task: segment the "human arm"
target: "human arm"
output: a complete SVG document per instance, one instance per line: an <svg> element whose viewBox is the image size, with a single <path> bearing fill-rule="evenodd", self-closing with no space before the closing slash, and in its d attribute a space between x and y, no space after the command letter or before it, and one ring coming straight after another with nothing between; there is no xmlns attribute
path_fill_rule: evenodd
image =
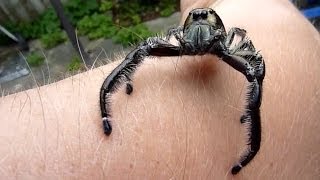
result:
<svg viewBox="0 0 320 180"><path fill-rule="evenodd" d="M217 58L206 56L196 58L192 57L149 59L138 69L133 81L135 90L129 97L122 86L113 98L112 110L114 131L109 138L105 136L101 127L99 108L99 90L102 82L118 62L72 77L56 83L2 98L0 102L1 125L0 132L1 176L44 177L106 178L147 178L179 179L186 178L209 179L223 177L231 177L230 168L237 161L246 140L244 129L238 121L242 113L247 81L243 76ZM318 60L320 56L319 33L286 1L254 1L248 0L240 1L226 0L214 7L228 29L235 26L246 29L256 48L260 49L266 63L266 73L261 111L262 121L262 145L258 154L252 162L237 175L246 179L276 178L289 179L316 179L319 175L319 149L320 139L317 134L320 129L319 114L319 76L320 68ZM206 1L182 1L183 19L193 7L201 7L213 3Z"/></svg>

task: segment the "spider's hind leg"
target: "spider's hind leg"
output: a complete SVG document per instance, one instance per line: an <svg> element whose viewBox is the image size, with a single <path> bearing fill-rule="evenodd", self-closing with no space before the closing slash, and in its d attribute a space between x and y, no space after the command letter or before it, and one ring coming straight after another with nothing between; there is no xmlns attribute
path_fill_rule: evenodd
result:
<svg viewBox="0 0 320 180"><path fill-rule="evenodd" d="M222 60L244 75L247 79L249 83L247 96L246 103L246 108L245 112L241 118L240 117L240 122L246 124L248 129L248 134L247 149L242 155L238 163L232 167L231 172L232 174L236 174L253 159L258 152L260 148L261 136L261 127L260 108L262 97L262 85L265 73L265 67L263 59L259 52L256 52L254 47L251 41L247 38L243 38L238 44L231 48L226 45L229 48L222 54Z"/></svg>
<svg viewBox="0 0 320 180"><path fill-rule="evenodd" d="M255 53L255 55L248 59L249 64L253 67L254 73L254 78L249 82L247 95L246 99L247 103L245 108L246 108L244 115L240 118L240 122L246 125L248 131L247 150L242 154L240 159L238 163L232 167L231 174L236 174L253 159L258 152L260 148L261 140L261 125L260 108L262 97L262 85L264 77L265 69L264 62L261 55L259 53Z"/></svg>

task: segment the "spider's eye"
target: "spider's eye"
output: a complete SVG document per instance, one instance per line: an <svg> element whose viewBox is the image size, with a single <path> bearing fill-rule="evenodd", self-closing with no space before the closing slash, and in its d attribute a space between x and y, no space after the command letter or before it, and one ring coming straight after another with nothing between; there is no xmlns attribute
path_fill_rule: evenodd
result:
<svg viewBox="0 0 320 180"><path fill-rule="evenodd" d="M209 11L210 14L213 14L214 12L211 8Z"/></svg>

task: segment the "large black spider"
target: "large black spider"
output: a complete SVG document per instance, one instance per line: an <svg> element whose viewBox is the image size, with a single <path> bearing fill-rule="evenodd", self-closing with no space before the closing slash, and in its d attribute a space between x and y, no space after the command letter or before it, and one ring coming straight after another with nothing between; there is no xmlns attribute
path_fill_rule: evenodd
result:
<svg viewBox="0 0 320 180"><path fill-rule="evenodd" d="M112 131L112 127L110 123L111 114L110 101L110 97L116 90L122 82L126 82L126 92L129 96L133 90L131 78L138 65L142 63L146 56L165 56L200 55L209 54L216 55L232 67L244 75L249 83L247 97L246 109L239 122L248 124L248 131L249 138L247 143L248 147L238 162L231 169L231 174L236 174L251 161L260 149L261 133L260 108L262 97L262 85L265 74L265 66L263 58L255 49L251 41L246 36L246 31L242 29L234 27L227 33L221 19L213 9L209 8L197 8L190 12L185 22L183 27L174 28L169 30L166 38L152 37L143 42L126 56L125 60L113 70L109 76L105 80L101 88L100 95L100 102L102 117L104 133L109 136ZM173 35L180 44L177 46L170 43L169 38ZM235 35L239 36L242 39L235 45L231 46L234 40Z"/></svg>

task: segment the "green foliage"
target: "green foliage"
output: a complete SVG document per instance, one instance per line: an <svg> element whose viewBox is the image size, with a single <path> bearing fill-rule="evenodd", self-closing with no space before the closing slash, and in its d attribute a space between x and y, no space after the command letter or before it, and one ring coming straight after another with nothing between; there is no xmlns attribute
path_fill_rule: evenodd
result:
<svg viewBox="0 0 320 180"><path fill-rule="evenodd" d="M140 24L142 22L146 20L149 20L159 16L168 16L175 12L178 8L177 9L178 0L173 1L171 0L139 0L121 1L103 0L108 2L109 7L108 5L107 11L108 10L112 9L114 22L122 26L128 26Z"/></svg>
<svg viewBox="0 0 320 180"><path fill-rule="evenodd" d="M38 28L39 34L44 35L44 34L48 34L62 30L60 28L60 22L53 8L49 8L48 10L43 13L40 17L40 19L36 20L35 24L37 27L35 28Z"/></svg>
<svg viewBox="0 0 320 180"><path fill-rule="evenodd" d="M80 69L82 65L82 63L79 57L77 56L73 56L71 60L71 62L68 66L68 68L67 66L68 71L73 72L80 70Z"/></svg>
<svg viewBox="0 0 320 180"><path fill-rule="evenodd" d="M12 33L17 33L21 34L24 38L28 38L29 39L34 38L37 33L34 33L34 28L31 23L25 22L14 23L12 22L6 22L8 23L4 24L4 27L10 31Z"/></svg>
<svg viewBox="0 0 320 180"><path fill-rule="evenodd" d="M169 6L164 9L160 11L160 16L167 17L174 13L175 11L175 7L173 6Z"/></svg>
<svg viewBox="0 0 320 180"><path fill-rule="evenodd" d="M165 8L160 11L160 16L167 17L174 13L175 11L175 6L173 5L169 5L165 7L163 7Z"/></svg>
<svg viewBox="0 0 320 180"><path fill-rule="evenodd" d="M115 42L127 45L130 43L135 43L143 38L150 36L151 34L144 25L140 25L142 21L150 19L159 16L170 16L177 8L177 2L169 0L135 0L125 1L103 0L68 0L64 5L65 14L72 23L79 31L80 35L87 35L89 39L104 38L110 38L112 37ZM4 25L11 32L20 34L26 39L40 39L42 43L46 48L50 48L66 40L66 37L61 28L60 22L53 8L49 8L45 12L32 22L23 22L15 23L9 22ZM0 43L4 43L9 41L4 36L0 36Z"/></svg>
<svg viewBox="0 0 320 180"><path fill-rule="evenodd" d="M13 32L17 32L22 35L26 39L37 39L39 38L44 39L45 43L49 41L49 44L54 44L52 39L58 36L57 42L63 42L61 36L61 31L60 22L53 8L49 8L41 14L38 18L33 21L29 22L22 22L16 23L8 22L5 26L9 31ZM86 15L92 14L93 12L98 11L99 7L96 0L68 0L64 6L66 15L71 22L75 24L77 22L81 19ZM49 37L51 34L53 37Z"/></svg>
<svg viewBox="0 0 320 180"><path fill-rule="evenodd" d="M114 42L119 43L120 43L125 46L127 46L133 43L136 43L151 36L152 34L145 25L141 24L138 24L138 25L126 28L124 28L120 29L116 35L112 38Z"/></svg>
<svg viewBox="0 0 320 180"><path fill-rule="evenodd" d="M141 15L139 15L143 12L144 6L141 4L137 3L134 1L129 1L131 2L126 2L121 4L117 4L116 7L117 12L119 12L116 15L116 23L118 23L123 26L134 25L141 23Z"/></svg>
<svg viewBox="0 0 320 180"><path fill-rule="evenodd" d="M66 38L63 34L60 28L60 23L58 18L55 12L52 8L50 8L44 12L39 18L31 22L9 23L5 26L12 32L17 32L21 34L25 39L40 39L45 48L50 48L66 40Z"/></svg>
<svg viewBox="0 0 320 180"><path fill-rule="evenodd" d="M84 35L88 35L89 39L104 38L112 38L117 43L121 43L121 44L126 46L130 44L131 43L135 43L143 39L152 35L152 33L148 30L146 26L139 24L135 26L129 27L121 27L121 28L114 25L110 16L108 16L101 14L94 14L91 16L87 16L78 22L78 26L77 26L80 33L80 34Z"/></svg>
<svg viewBox="0 0 320 180"><path fill-rule="evenodd" d="M91 15L93 13L98 11L99 10L99 6L97 2L97 0L69 0L64 4L64 8L66 15L71 22L72 24L76 25L78 21L79 21L85 16Z"/></svg>
<svg viewBox="0 0 320 180"><path fill-rule="evenodd" d="M113 6L113 4L112 0L101 0L99 10L102 12L106 12L111 10Z"/></svg>
<svg viewBox="0 0 320 180"><path fill-rule="evenodd" d="M57 31L49 34L45 34L40 37L40 40L42 44L44 47L49 49L50 48L54 47L59 44L66 41L67 39L66 34L61 31Z"/></svg>
<svg viewBox="0 0 320 180"><path fill-rule="evenodd" d="M44 63L45 58L37 53L38 52L31 52L26 58L27 61L30 66L34 66L35 67L39 66Z"/></svg>
<svg viewBox="0 0 320 180"><path fill-rule="evenodd" d="M17 32L22 35L25 39L32 39L39 38L43 35L45 34L49 34L58 31L60 31L60 23L58 18L55 13L55 11L51 8L50 8L44 12L39 18L31 22L24 22L14 23L10 22L5 25L5 26L9 31L13 32Z"/></svg>
<svg viewBox="0 0 320 180"><path fill-rule="evenodd" d="M94 39L103 37L105 38L109 38L115 35L117 30L118 29L114 26L113 25L112 19L110 16L106 16L102 14L96 14L96 13L90 16L86 16L82 19L79 21L77 26L80 34L83 35L88 35L89 39Z"/></svg>
<svg viewBox="0 0 320 180"><path fill-rule="evenodd" d="M166 17L171 15L172 14L176 11L177 7L176 8L177 3L171 0L161 0L159 4L160 12L160 16Z"/></svg>

